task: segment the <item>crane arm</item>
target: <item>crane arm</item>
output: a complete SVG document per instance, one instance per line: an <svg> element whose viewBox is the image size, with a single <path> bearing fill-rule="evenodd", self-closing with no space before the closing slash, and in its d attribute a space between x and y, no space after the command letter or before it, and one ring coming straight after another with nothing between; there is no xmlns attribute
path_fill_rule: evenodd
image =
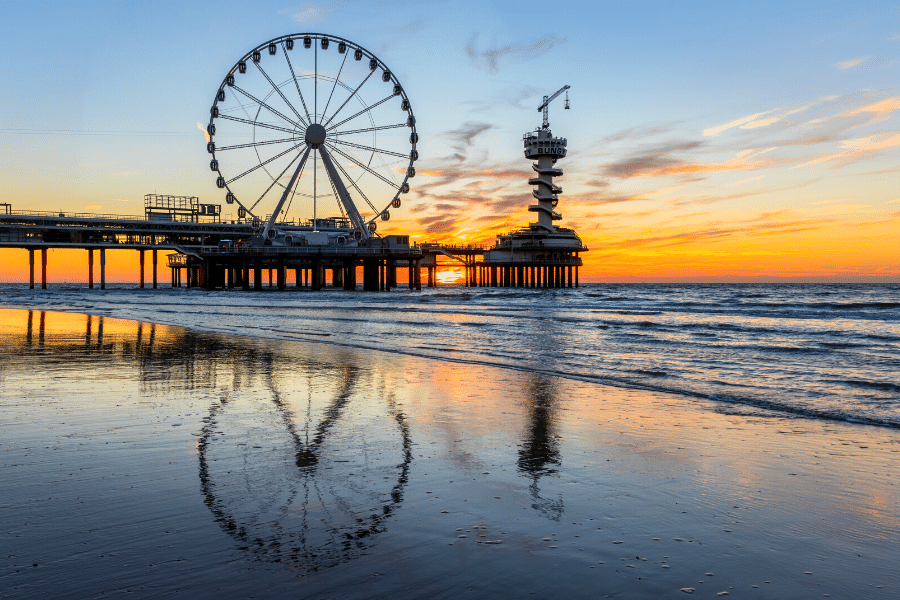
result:
<svg viewBox="0 0 900 600"><path fill-rule="evenodd" d="M540 111L544 110L549 104L552 101L565 91L571 88L569 85L565 85L560 89L552 95L548 97L544 97L543 103L539 106L537 110Z"/></svg>
<svg viewBox="0 0 900 600"><path fill-rule="evenodd" d="M542 127L545 129L549 127L548 114L548 107L550 102L552 101L565 91L569 89L570 85L565 85L552 95L550 96L544 96L542 104L537 108L538 112L543 111L543 120Z"/></svg>

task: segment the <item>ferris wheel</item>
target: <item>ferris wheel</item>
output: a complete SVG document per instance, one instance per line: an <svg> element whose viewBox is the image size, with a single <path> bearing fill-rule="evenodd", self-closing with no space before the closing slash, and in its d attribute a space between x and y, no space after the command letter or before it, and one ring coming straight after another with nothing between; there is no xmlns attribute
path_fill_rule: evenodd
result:
<svg viewBox="0 0 900 600"><path fill-rule="evenodd" d="M409 191L409 179L415 176L414 162L418 159L416 124L410 101L395 74L374 54L347 39L319 33L300 33L279 37L257 46L238 60L222 80L210 111L207 149L211 156L210 169L217 174L216 184L225 194L226 203L236 205L239 219L252 219L265 238L276 239L279 225L347 227L353 229L356 239L366 239L377 230L376 221L390 219L390 209L401 207L401 196Z"/></svg>

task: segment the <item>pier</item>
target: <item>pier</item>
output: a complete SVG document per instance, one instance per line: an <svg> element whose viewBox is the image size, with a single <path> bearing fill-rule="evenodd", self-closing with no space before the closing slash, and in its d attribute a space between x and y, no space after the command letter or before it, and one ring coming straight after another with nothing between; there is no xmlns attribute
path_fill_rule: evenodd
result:
<svg viewBox="0 0 900 600"><path fill-rule="evenodd" d="M47 255L49 249L85 249L88 287L94 289L96 269L99 265L99 288L105 290L107 250L133 250L139 253L139 286L145 288L146 254L150 253L151 287L158 288L157 268L161 252L168 253L166 266L171 270L171 286L215 288L263 289L263 271L269 276L270 286L286 290L288 272L293 270L298 286L319 290L330 285L348 290L357 288L357 267L361 268L363 291L388 290L397 286L397 268L409 270L408 284L411 289L421 289L419 265L424 255L420 248L409 245L408 236L386 236L372 239L364 247L356 244L317 246L253 246L242 243L253 236L254 224L251 220L221 221L217 205L204 205L189 197L147 195L145 199L145 217L98 214L13 210L10 205L0 206L0 247L24 249L29 251L29 284L33 290L38 280L42 289L47 287ZM315 229L320 233L352 233L338 219L321 219L315 224L279 224L280 230L297 235ZM161 217L160 204L182 206Z"/></svg>

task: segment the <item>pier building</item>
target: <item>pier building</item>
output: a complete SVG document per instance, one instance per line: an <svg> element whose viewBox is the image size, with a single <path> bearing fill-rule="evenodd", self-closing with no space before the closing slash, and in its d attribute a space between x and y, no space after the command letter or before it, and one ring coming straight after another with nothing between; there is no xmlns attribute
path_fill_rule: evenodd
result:
<svg viewBox="0 0 900 600"><path fill-rule="evenodd" d="M528 207L528 211L537 214L537 221L513 232L498 236L494 246L484 251L483 259L472 264L474 285L498 287L579 287L579 268L583 264L579 254L588 250L574 230L554 225L563 217L558 211L559 196L564 190L553 180L563 176L563 170L556 166L556 162L567 155L567 139L553 136L549 127L548 108L550 103L571 87L567 85L551 96L545 96L538 110L543 112L542 127L523 136L525 158L531 161L535 176L528 180L529 185L535 186L532 195L536 202ZM564 108L569 109L568 97Z"/></svg>

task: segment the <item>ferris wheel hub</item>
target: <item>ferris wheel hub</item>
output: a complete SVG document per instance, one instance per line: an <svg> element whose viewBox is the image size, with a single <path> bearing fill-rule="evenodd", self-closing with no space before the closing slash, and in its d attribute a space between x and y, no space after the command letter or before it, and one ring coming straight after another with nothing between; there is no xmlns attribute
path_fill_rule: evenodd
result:
<svg viewBox="0 0 900 600"><path fill-rule="evenodd" d="M326 130L324 126L318 123L314 123L307 127L305 135L305 141L313 147L317 148L326 140Z"/></svg>

